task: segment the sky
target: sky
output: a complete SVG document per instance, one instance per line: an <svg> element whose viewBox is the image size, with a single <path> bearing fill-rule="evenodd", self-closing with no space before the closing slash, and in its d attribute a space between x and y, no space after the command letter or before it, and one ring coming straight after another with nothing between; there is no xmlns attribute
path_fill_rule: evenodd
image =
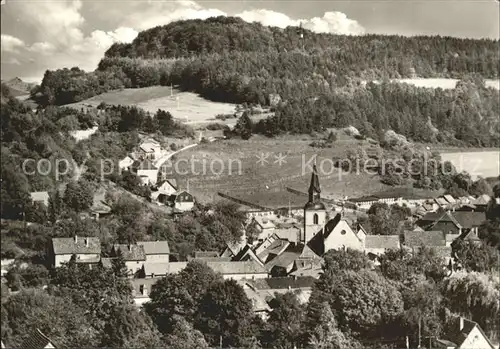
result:
<svg viewBox="0 0 500 349"><path fill-rule="evenodd" d="M433 35L499 39L499 0L493 0L318 0L265 0L255 1L249 0L201 1L179 0L35 0L7 0L0 6L1 20L1 79L17 77L30 82L40 82L45 71L76 66L88 71L94 70L108 47L115 42L131 42L140 31L159 25L163 25L179 19L206 18L213 16L238 16L249 22L258 21L265 25L284 27L302 22L304 27L313 31L339 34L362 35L367 33L413 35Z"/></svg>

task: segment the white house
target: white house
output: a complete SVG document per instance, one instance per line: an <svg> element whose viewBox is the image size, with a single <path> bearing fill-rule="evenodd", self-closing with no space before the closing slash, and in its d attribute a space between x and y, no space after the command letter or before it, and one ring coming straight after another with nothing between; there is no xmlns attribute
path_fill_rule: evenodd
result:
<svg viewBox="0 0 500 349"><path fill-rule="evenodd" d="M72 256L76 254L76 261L78 262L99 263L101 251L100 239L97 237L80 237L75 235L75 238L52 238L52 246L51 252L53 260L53 265L56 267L60 267L64 263L69 262Z"/></svg>
<svg viewBox="0 0 500 349"><path fill-rule="evenodd" d="M112 254L116 257L120 255L123 259L125 263L129 276L133 276L139 271L143 268L143 265L146 261L146 255L145 250L143 245L131 244L114 244L112 250Z"/></svg>
<svg viewBox="0 0 500 349"><path fill-rule="evenodd" d="M174 202L174 208L179 211L183 212L192 210L194 206L195 202L194 196L190 194L186 191L181 191L181 192L175 195Z"/></svg>
<svg viewBox="0 0 500 349"><path fill-rule="evenodd" d="M30 193L31 199L33 203L40 203L48 207L49 203L49 196L48 192L44 191L40 192L32 192Z"/></svg>
<svg viewBox="0 0 500 349"><path fill-rule="evenodd" d="M156 140L152 139L148 139L140 144L138 149L136 153L140 157L154 161L155 160L159 158L163 155L163 151L161 145Z"/></svg>
<svg viewBox="0 0 500 349"><path fill-rule="evenodd" d="M485 334L479 325L475 322L460 317L457 322L455 329L444 338L435 340L432 347L442 349L495 349L495 347Z"/></svg>
<svg viewBox="0 0 500 349"><path fill-rule="evenodd" d="M158 175L158 168L154 165L152 161L148 159L141 161L135 161L132 165L132 170L141 180L142 184L147 185L153 185L157 183Z"/></svg>
<svg viewBox="0 0 500 349"><path fill-rule="evenodd" d="M119 161L118 165L120 170L128 169L133 164L135 160L131 157L128 154L126 157Z"/></svg>

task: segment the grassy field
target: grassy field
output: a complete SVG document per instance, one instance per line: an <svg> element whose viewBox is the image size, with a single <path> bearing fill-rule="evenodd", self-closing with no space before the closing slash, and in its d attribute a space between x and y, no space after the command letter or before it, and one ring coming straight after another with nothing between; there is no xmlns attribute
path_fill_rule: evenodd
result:
<svg viewBox="0 0 500 349"><path fill-rule="evenodd" d="M254 136L247 141L233 139L201 145L179 154L173 162L175 166L170 169L172 177L177 179L179 185L185 189L189 179L189 189L202 203L220 199L216 192L221 192L262 206L274 208L288 206L299 206L304 204L304 197L287 192L286 187L306 192L309 184L313 157L317 154L317 162L322 189L322 195L334 198L354 197L382 192L390 188L380 183L378 176L366 174L339 174L338 170L332 167L333 157L344 157L348 149L354 149L361 144L367 146L367 142L355 140L350 137L341 135L333 148L317 149L309 146L313 139L309 136L292 136L269 138ZM263 154L268 156L264 162L258 162ZM279 163L280 152L283 162Z"/></svg>
<svg viewBox="0 0 500 349"><path fill-rule="evenodd" d="M111 91L68 106L77 108L86 107L96 107L102 102L113 105L135 105L148 111L154 113L159 109L169 111L175 118L192 125L200 123L215 122L215 116L219 114L233 114L237 105L228 103L220 103L209 101L194 93L188 92L183 92L176 89L172 90L173 95L171 96L171 89L167 86L155 86L151 87ZM234 121L234 118L227 121Z"/></svg>

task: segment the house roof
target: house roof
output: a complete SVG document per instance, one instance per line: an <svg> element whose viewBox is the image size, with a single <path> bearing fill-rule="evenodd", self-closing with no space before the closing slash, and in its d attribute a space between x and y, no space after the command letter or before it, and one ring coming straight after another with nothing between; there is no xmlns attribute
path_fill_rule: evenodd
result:
<svg viewBox="0 0 500 349"><path fill-rule="evenodd" d="M372 249L400 249L400 239L399 235L367 235L365 239L365 248Z"/></svg>
<svg viewBox="0 0 500 349"><path fill-rule="evenodd" d="M483 224L486 220L486 213L484 212L457 211L456 211L451 214L460 225L462 228L467 229L475 227L478 227Z"/></svg>
<svg viewBox="0 0 500 349"><path fill-rule="evenodd" d="M37 329L31 333L27 339L23 342L19 348L20 349L43 349L49 345L50 343L54 348L55 346L48 337L43 334L39 329Z"/></svg>
<svg viewBox="0 0 500 349"><path fill-rule="evenodd" d="M259 290L280 289L289 289L310 288L314 285L315 279L311 277L308 276L304 277L295 277L297 278L289 277L275 277L262 279L250 280L245 281L245 283Z"/></svg>
<svg viewBox="0 0 500 349"><path fill-rule="evenodd" d="M486 205L491 201L491 197L489 195L485 194L483 194L473 201L472 204L476 205L482 205L482 206Z"/></svg>
<svg viewBox="0 0 500 349"><path fill-rule="evenodd" d="M460 331L460 327L456 326L457 330L450 333L447 339L448 340L455 344L457 348L461 348L462 345L468 337L472 331L476 328L478 329L488 343L492 349L495 348L480 326L476 322L466 319L462 319L463 323L463 327ZM460 319L456 319L459 321L460 321Z"/></svg>
<svg viewBox="0 0 500 349"><path fill-rule="evenodd" d="M449 203L455 203L456 201L456 200L453 196L449 195L445 195L443 196L445 200Z"/></svg>
<svg viewBox="0 0 500 349"><path fill-rule="evenodd" d="M157 184L157 187L159 187L166 183L171 186L174 190L178 190L177 183L176 179L167 179L163 181L162 181Z"/></svg>
<svg viewBox="0 0 500 349"><path fill-rule="evenodd" d="M446 241L445 234L441 231L404 231L404 242L406 246L411 247L419 247L423 245L426 246L431 247L446 246Z"/></svg>
<svg viewBox="0 0 500 349"><path fill-rule="evenodd" d="M58 255L63 254L101 254L101 245L99 237L78 237L73 238L52 238L52 242L54 254Z"/></svg>
<svg viewBox="0 0 500 349"><path fill-rule="evenodd" d="M430 224L431 225L425 228L431 230L434 226L440 222L450 222L454 224L457 228L463 228L462 226L449 211L445 211L447 212L441 213L441 216L436 220Z"/></svg>
<svg viewBox="0 0 500 349"><path fill-rule="evenodd" d="M229 242L226 244L228 249L229 249L234 256L235 256L246 246L246 242L243 239L238 242Z"/></svg>
<svg viewBox="0 0 500 349"><path fill-rule="evenodd" d="M168 241L138 241L137 244L143 246L145 254L147 255L164 254L169 254L170 252Z"/></svg>
<svg viewBox="0 0 500 349"><path fill-rule="evenodd" d="M194 258L198 259L205 258L219 258L219 253L216 251L195 251L194 254Z"/></svg>
<svg viewBox="0 0 500 349"><path fill-rule="evenodd" d="M157 148L161 146L160 145L157 141L152 140L148 140L140 144L139 148L146 152L154 152L156 147Z"/></svg>
<svg viewBox="0 0 500 349"><path fill-rule="evenodd" d="M182 191L175 195L175 202L190 202L194 201L194 196L186 191ZM188 196L188 200L184 199L185 196Z"/></svg>
<svg viewBox="0 0 500 349"><path fill-rule="evenodd" d="M440 205L447 205L448 203L448 201L443 197L437 197L439 198L435 198L435 202Z"/></svg>
<svg viewBox="0 0 500 349"><path fill-rule="evenodd" d="M269 271L271 271L275 266L279 267L286 268L294 263L294 261L298 259L300 256L301 252L302 251L291 248L290 248L273 259L269 262L265 264L265 268Z"/></svg>
<svg viewBox="0 0 500 349"><path fill-rule="evenodd" d="M291 226L293 227L276 229L272 232L275 234L281 239L285 239L291 242L297 243L299 238L298 236L300 232L300 228L298 228L294 226Z"/></svg>
<svg viewBox="0 0 500 349"><path fill-rule="evenodd" d="M260 225L263 229L273 229L275 228L275 224L273 222L268 219L264 217L254 217L255 222Z"/></svg>
<svg viewBox="0 0 500 349"><path fill-rule="evenodd" d="M288 240L278 239L272 242L267 248L260 252L257 256L260 260L265 261L266 261L269 255L272 254L279 256L282 252L286 250L290 243Z"/></svg>
<svg viewBox="0 0 500 349"><path fill-rule="evenodd" d="M143 261L146 259L146 255L145 250L143 245L131 244L130 245L124 244L115 244L113 247L115 251L115 253L121 253L122 256L125 261Z"/></svg>
<svg viewBox="0 0 500 349"><path fill-rule="evenodd" d="M262 293L258 291L252 287L247 286L243 284L243 288L245 293L252 303L252 307L254 312L269 312L272 310L267 301L266 298L267 295Z"/></svg>
<svg viewBox="0 0 500 349"><path fill-rule="evenodd" d="M252 260L253 261L233 261L229 262L223 261L211 261L207 262L207 265L214 270L214 271L224 275L231 274L267 274L267 270L256 262Z"/></svg>
<svg viewBox="0 0 500 349"><path fill-rule="evenodd" d="M169 273L169 263L151 263L147 262L143 264L143 268L146 275L146 276L155 275L165 275Z"/></svg>

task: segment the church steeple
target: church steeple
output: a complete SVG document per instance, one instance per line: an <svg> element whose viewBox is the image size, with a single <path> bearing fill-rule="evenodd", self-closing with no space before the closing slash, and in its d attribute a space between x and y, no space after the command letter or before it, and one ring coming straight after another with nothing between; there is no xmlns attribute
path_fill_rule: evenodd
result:
<svg viewBox="0 0 500 349"><path fill-rule="evenodd" d="M320 196L321 190L320 188L319 177L318 177L316 165L313 165L313 172L311 176L311 180L308 192L309 194L309 203L315 203L320 201Z"/></svg>

